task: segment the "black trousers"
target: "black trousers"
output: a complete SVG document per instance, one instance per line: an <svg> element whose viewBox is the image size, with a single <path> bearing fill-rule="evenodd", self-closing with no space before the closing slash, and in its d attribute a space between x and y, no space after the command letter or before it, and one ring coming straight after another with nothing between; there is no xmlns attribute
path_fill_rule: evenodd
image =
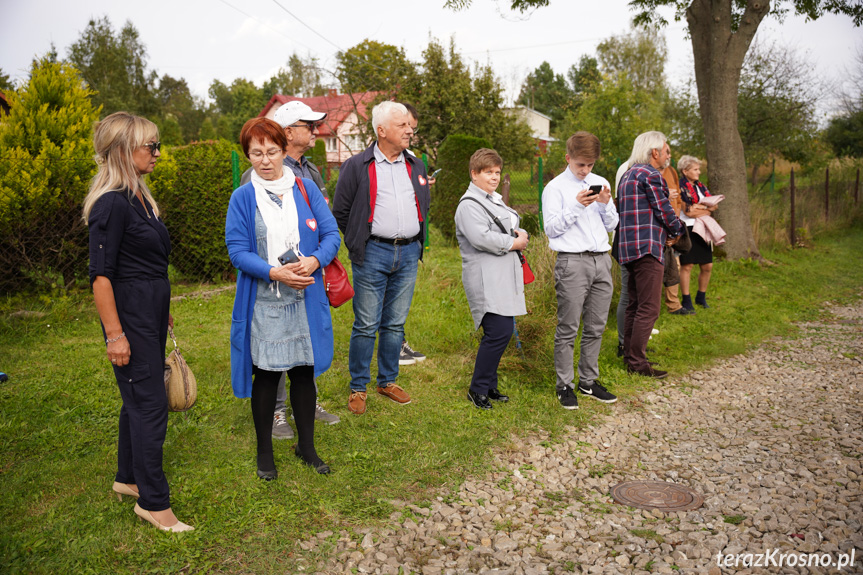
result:
<svg viewBox="0 0 863 575"><path fill-rule="evenodd" d="M138 485L140 496L137 502L141 508L151 511L160 511L170 508L169 486L162 468L162 450L167 430L168 406L164 383L164 367L170 300L170 287L167 277L153 280L140 280L113 283L113 288L118 314L131 350L130 364L113 368L123 403L120 413L116 482Z"/></svg>
<svg viewBox="0 0 863 575"><path fill-rule="evenodd" d="M483 317L481 324L484 333L478 351L470 389L478 394L485 395L492 389L497 389L498 383L497 371L501 357L505 351L512 336L514 328L514 318L510 316L503 316L487 312Z"/></svg>

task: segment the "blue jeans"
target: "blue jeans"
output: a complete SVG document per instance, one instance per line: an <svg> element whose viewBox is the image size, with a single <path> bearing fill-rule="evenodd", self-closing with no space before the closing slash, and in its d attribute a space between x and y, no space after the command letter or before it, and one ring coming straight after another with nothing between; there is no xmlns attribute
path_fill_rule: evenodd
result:
<svg viewBox="0 0 863 575"><path fill-rule="evenodd" d="M406 245L395 246L370 240L366 245L364 261L362 265L352 264L355 295L353 299L354 321L350 342L349 356L350 388L354 391L365 391L370 379L370 367L377 333L379 333L377 386L384 387L396 380L399 369L399 355L404 335L404 325L407 318L416 281L418 263L422 248L421 242L416 241Z"/></svg>

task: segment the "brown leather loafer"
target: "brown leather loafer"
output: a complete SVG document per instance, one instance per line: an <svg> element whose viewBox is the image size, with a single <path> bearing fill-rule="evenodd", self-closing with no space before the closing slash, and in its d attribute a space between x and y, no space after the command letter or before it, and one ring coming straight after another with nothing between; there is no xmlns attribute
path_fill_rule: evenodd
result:
<svg viewBox="0 0 863 575"><path fill-rule="evenodd" d="M367 393L364 391L352 391L349 398L348 407L350 412L359 415L366 413L366 401Z"/></svg>
<svg viewBox="0 0 863 575"><path fill-rule="evenodd" d="M378 393L386 397L399 404L407 404L411 403L411 398L401 387L395 384L390 384L385 387L378 387L377 389Z"/></svg>

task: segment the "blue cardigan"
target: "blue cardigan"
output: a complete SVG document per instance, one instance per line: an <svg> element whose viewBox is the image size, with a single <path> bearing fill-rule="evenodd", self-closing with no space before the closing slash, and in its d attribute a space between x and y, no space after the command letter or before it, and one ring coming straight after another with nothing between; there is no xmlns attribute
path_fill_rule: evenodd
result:
<svg viewBox="0 0 863 575"><path fill-rule="evenodd" d="M269 281L269 272L272 266L258 255L255 233L255 216L257 204L252 182L234 190L230 200L226 219L225 238L231 263L238 269L236 291L230 335L231 349L231 377L234 394L239 398L250 398L252 386L251 325L256 295L257 280ZM330 367L333 356L333 333L329 304L322 278L322 269L335 258L341 243L337 223L313 180L302 178L311 203L310 208L295 183L293 193L297 210L300 235L300 250L304 255L317 257L321 267L312 274L315 283L305 289L305 305L311 336L316 378Z"/></svg>

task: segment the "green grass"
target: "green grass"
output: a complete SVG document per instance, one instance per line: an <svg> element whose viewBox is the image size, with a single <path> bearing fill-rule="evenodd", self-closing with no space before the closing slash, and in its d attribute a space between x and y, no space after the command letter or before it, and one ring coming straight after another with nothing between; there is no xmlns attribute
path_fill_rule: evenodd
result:
<svg viewBox="0 0 863 575"><path fill-rule="evenodd" d="M346 409L348 390L347 350L352 316L351 305L333 311L337 355L331 370L318 380L322 404L343 418L338 425L316 427L318 450L335 472L322 478L298 463L290 451L292 441L275 443L279 480L266 484L255 477L254 436L248 401L233 398L229 378L228 337L233 291L196 295L201 286L178 288L188 296L172 305L178 339L199 383L198 403L188 414L170 414L164 461L177 517L197 527L195 532L178 536L163 534L136 519L130 501L117 502L110 491L115 465L116 428L120 399L101 345L98 318L86 293L0 300L0 369L11 376L0 388L0 518L0 573L291 573L326 554L300 551L297 542L319 531L347 531L387 523L396 499L422 503L442 492L454 492L465 477L492 471L491 449L506 445L510 435L546 430L551 445L589 423L597 414L638 408L637 394L655 384L626 374L615 354L614 314L610 315L600 360L603 383L623 399L612 407L586 401L578 412L560 410L554 395L552 347L555 320L551 261L537 240L528 253L538 279L528 290L530 315L518 321L524 356L511 345L501 364L501 387L512 400L488 413L473 409L465 397L478 344L461 284L458 251L435 236L421 269L406 334L413 347L429 355L425 363L404 367L399 381L414 398L410 406L399 406L371 393L367 415L351 416ZM722 357L737 354L769 337L794 333L791 322L817 316L824 299L853 297L863 285L863 268L857 264L863 245L863 225L821 237L811 249L764 254L777 265L764 268L748 262L716 263L709 297L712 308L687 318L662 314L652 356L676 376ZM11 315L20 309L37 313Z"/></svg>
<svg viewBox="0 0 863 575"><path fill-rule="evenodd" d="M743 515L739 515L724 516L724 522L730 524L734 525L738 525L742 523L747 517Z"/></svg>

